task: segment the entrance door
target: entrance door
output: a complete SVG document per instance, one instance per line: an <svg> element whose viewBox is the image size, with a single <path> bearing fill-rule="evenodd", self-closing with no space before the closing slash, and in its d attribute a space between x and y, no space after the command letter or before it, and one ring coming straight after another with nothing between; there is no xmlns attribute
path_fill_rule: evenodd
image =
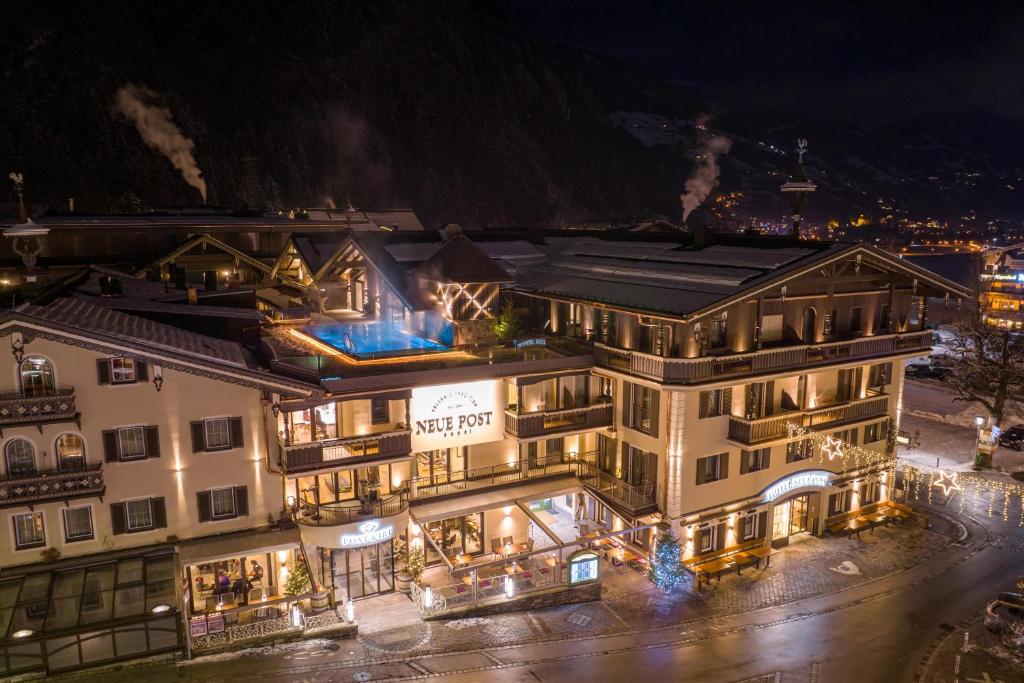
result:
<svg viewBox="0 0 1024 683"><path fill-rule="evenodd" d="M790 537L809 530L810 494L803 494L777 504L773 507L772 522L772 543L776 548L787 544Z"/></svg>
<svg viewBox="0 0 1024 683"><path fill-rule="evenodd" d="M354 549L333 551L335 597L339 602L349 598L355 599L388 592L394 590L394 568L393 545L390 541L380 544Z"/></svg>
<svg viewBox="0 0 1024 683"><path fill-rule="evenodd" d="M789 501L790 508L789 521L789 535L793 535L808 530L808 495L803 495L795 498Z"/></svg>

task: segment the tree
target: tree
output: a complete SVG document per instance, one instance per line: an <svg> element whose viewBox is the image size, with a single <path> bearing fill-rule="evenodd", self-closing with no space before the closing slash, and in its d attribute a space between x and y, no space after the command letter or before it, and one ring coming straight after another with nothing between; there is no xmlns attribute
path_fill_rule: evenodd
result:
<svg viewBox="0 0 1024 683"><path fill-rule="evenodd" d="M670 592L682 584L685 575L685 571L681 558L681 547L678 539L670 529L657 542L647 575L650 581L660 590L664 592Z"/></svg>
<svg viewBox="0 0 1024 683"><path fill-rule="evenodd" d="M516 337L520 331L520 326L519 313L510 299L506 299L501 309L493 323L493 331L498 341L510 341Z"/></svg>
<svg viewBox="0 0 1024 683"><path fill-rule="evenodd" d="M409 550L407 560L407 571L414 582L418 582L425 568L425 557L423 549L421 545L415 545Z"/></svg>
<svg viewBox="0 0 1024 683"><path fill-rule="evenodd" d="M293 563L290 571L285 581L284 588L285 595L293 596L305 593L309 588L309 576L304 562L297 559Z"/></svg>
<svg viewBox="0 0 1024 683"><path fill-rule="evenodd" d="M1024 399L1024 335L988 323L980 311L973 310L957 322L952 340L948 345L954 362L952 375L949 384L955 395L953 400L973 402L982 406L987 412L985 429L1001 426L1009 402ZM990 455L979 454L976 464L982 466L990 466Z"/></svg>

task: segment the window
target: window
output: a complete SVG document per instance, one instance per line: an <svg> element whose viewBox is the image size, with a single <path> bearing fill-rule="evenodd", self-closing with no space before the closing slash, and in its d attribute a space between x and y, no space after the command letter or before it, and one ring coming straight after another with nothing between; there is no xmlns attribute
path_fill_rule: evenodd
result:
<svg viewBox="0 0 1024 683"><path fill-rule="evenodd" d="M564 453L564 438L556 438L546 440L545 455L546 461L550 464L554 462L557 459L562 460Z"/></svg>
<svg viewBox="0 0 1024 683"><path fill-rule="evenodd" d="M125 501L125 511L127 529L129 532L154 528L153 509L151 499L145 499L140 499Z"/></svg>
<svg viewBox="0 0 1024 683"><path fill-rule="evenodd" d="M241 417L221 417L192 422L191 424L193 452L215 451L242 447L243 443L242 421Z"/></svg>
<svg viewBox="0 0 1024 683"><path fill-rule="evenodd" d="M762 342L780 341L783 337L783 314L774 314L772 315L763 315L762 320L761 333L760 338Z"/></svg>
<svg viewBox="0 0 1024 683"><path fill-rule="evenodd" d="M14 515L13 520L16 546L18 550L45 545L45 534L43 512L32 512L24 514Z"/></svg>
<svg viewBox="0 0 1024 683"><path fill-rule="evenodd" d="M204 430L205 446L207 450L230 448L231 444L230 423L228 418L217 418L213 419L204 420Z"/></svg>
<svg viewBox="0 0 1024 683"><path fill-rule="evenodd" d="M849 316L849 331L852 333L862 331L862 307L854 307L850 309Z"/></svg>
<svg viewBox="0 0 1024 683"><path fill-rule="evenodd" d="M625 382L627 401L625 405L627 412L625 424L630 428L653 436L657 436L658 406L658 394L657 390L642 385Z"/></svg>
<svg viewBox="0 0 1024 683"><path fill-rule="evenodd" d="M871 481L866 482L863 488L861 504L864 505L870 504L878 501L879 497L879 483L876 479Z"/></svg>
<svg viewBox="0 0 1024 683"><path fill-rule="evenodd" d="M57 456L59 470L63 472L78 471L85 469L85 456L84 441L78 434L66 433L59 436L55 443L55 449Z"/></svg>
<svg viewBox="0 0 1024 683"><path fill-rule="evenodd" d="M50 395L55 392L55 383L53 367L49 360L38 356L28 356L21 362L20 373L22 391L25 396L37 396Z"/></svg>
<svg viewBox="0 0 1024 683"><path fill-rule="evenodd" d="M389 407L389 402L387 398L371 398L371 420L372 424L382 424L390 422Z"/></svg>
<svg viewBox="0 0 1024 683"><path fill-rule="evenodd" d="M115 384L135 382L136 378L135 364L133 359L129 358L110 358L111 372L111 382Z"/></svg>
<svg viewBox="0 0 1024 683"><path fill-rule="evenodd" d="M836 432L833 434L833 438L845 443L856 446L858 444L859 432L859 428L854 428Z"/></svg>
<svg viewBox="0 0 1024 683"><path fill-rule="evenodd" d="M887 437L887 422L884 421L865 426L864 441L865 444L872 443L883 440Z"/></svg>
<svg viewBox="0 0 1024 683"><path fill-rule="evenodd" d="M728 414L731 410L732 392L732 388L727 388L700 392L700 402L699 415L700 419L720 416Z"/></svg>
<svg viewBox="0 0 1024 683"><path fill-rule="evenodd" d="M849 491L845 489L829 496L829 516L841 514L849 510L850 508L851 499L849 495Z"/></svg>
<svg viewBox="0 0 1024 683"><path fill-rule="evenodd" d="M233 488L212 489L210 493L211 501L211 512L214 519L230 517L236 516L235 507L235 497Z"/></svg>
<svg viewBox="0 0 1024 683"><path fill-rule="evenodd" d="M717 526L710 526L698 530L698 535L697 550L698 554L702 554L714 551L717 532Z"/></svg>
<svg viewBox="0 0 1024 683"><path fill-rule="evenodd" d="M742 459L741 474L751 472L757 472L768 468L770 461L770 448L762 448L751 451L742 451Z"/></svg>
<svg viewBox="0 0 1024 683"><path fill-rule="evenodd" d="M697 459L697 485L713 482L726 478L728 474L728 453L722 453Z"/></svg>
<svg viewBox="0 0 1024 683"><path fill-rule="evenodd" d="M743 517L741 525L741 540L746 541L754 539L757 535L758 531L758 514L750 514Z"/></svg>
<svg viewBox="0 0 1024 683"><path fill-rule="evenodd" d="M146 458L146 444L144 427L138 426L118 429L118 441L119 451L121 459Z"/></svg>
<svg viewBox="0 0 1024 683"><path fill-rule="evenodd" d="M884 389L885 385L889 384L891 380L892 363L883 363L870 366L869 373L869 378L868 387L875 389Z"/></svg>
<svg viewBox="0 0 1024 683"><path fill-rule="evenodd" d="M8 442L5 447L6 472L9 477L33 476L36 472L34 447L31 442L22 438L15 438Z"/></svg>
<svg viewBox="0 0 1024 683"><path fill-rule="evenodd" d="M91 512L91 508L87 506L81 507L69 508L63 509L66 542L70 542L93 539L94 535Z"/></svg>
<svg viewBox="0 0 1024 683"><path fill-rule="evenodd" d="M103 443L106 462L128 461L160 457L160 450L158 430L157 426L132 426L103 431Z"/></svg>
<svg viewBox="0 0 1024 683"><path fill-rule="evenodd" d="M787 456L786 461L789 463L807 459L811 456L812 450L812 442L807 438L806 440L795 441L787 444Z"/></svg>
<svg viewBox="0 0 1024 683"><path fill-rule="evenodd" d="M245 516L249 514L247 486L236 486L234 487L221 487L205 491L196 492L199 522L208 522ZM333 495L326 500L321 496L320 503L327 502L334 499Z"/></svg>

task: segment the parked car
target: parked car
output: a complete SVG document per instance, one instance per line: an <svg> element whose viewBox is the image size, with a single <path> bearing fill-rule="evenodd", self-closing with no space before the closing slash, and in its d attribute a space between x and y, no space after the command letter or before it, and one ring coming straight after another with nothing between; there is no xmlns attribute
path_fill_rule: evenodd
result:
<svg viewBox="0 0 1024 683"><path fill-rule="evenodd" d="M923 363L916 363L905 366L905 377L917 379L932 379L945 380L952 376L954 368L942 366L935 366Z"/></svg>
<svg viewBox="0 0 1024 683"><path fill-rule="evenodd" d="M999 445L1018 451L1024 449L1024 425L1019 424L1012 427L1001 434L999 438Z"/></svg>

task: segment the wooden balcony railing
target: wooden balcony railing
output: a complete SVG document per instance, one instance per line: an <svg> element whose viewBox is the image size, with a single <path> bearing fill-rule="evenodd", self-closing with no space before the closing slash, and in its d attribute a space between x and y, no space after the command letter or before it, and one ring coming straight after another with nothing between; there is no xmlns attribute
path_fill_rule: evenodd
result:
<svg viewBox="0 0 1024 683"><path fill-rule="evenodd" d="M291 473L338 465L342 461L350 459L372 457L397 457L411 453L411 431L406 429L377 434L340 438L304 444L281 445L283 453L283 464L286 472Z"/></svg>
<svg viewBox="0 0 1024 683"><path fill-rule="evenodd" d="M753 420L736 417L729 417L729 439L748 445L752 445L786 437L790 423L806 428L823 429L884 416L888 414L889 396L881 395L850 402L803 411L795 411Z"/></svg>
<svg viewBox="0 0 1024 683"><path fill-rule="evenodd" d="M613 421L613 406L610 402L577 408L523 413L510 410L505 411L505 430L509 435L521 438L526 438L577 430L610 426Z"/></svg>
<svg viewBox="0 0 1024 683"><path fill-rule="evenodd" d="M74 387L62 387L46 395L36 396L24 396L20 394L12 394L0 395L0 427L63 421L78 421L80 416L76 411Z"/></svg>
<svg viewBox="0 0 1024 683"><path fill-rule="evenodd" d="M654 485L642 486L635 486L599 470L596 465L585 460L579 460L577 466L576 473L581 482L592 492L632 512L651 511L656 508L655 489Z"/></svg>
<svg viewBox="0 0 1024 683"><path fill-rule="evenodd" d="M594 361L599 365L669 384L694 384L723 379L805 368L811 366L864 359L915 350L927 352L932 344L932 331L925 330L897 334L883 335L809 345L790 346L747 353L686 359L663 357L636 351L626 350L594 343Z"/></svg>
<svg viewBox="0 0 1024 683"><path fill-rule="evenodd" d="M70 499L91 496L102 496L105 489L101 463L93 463L74 471L60 471L54 470L40 471L30 475L8 476L0 479L0 507L7 507L32 504L52 500Z"/></svg>

